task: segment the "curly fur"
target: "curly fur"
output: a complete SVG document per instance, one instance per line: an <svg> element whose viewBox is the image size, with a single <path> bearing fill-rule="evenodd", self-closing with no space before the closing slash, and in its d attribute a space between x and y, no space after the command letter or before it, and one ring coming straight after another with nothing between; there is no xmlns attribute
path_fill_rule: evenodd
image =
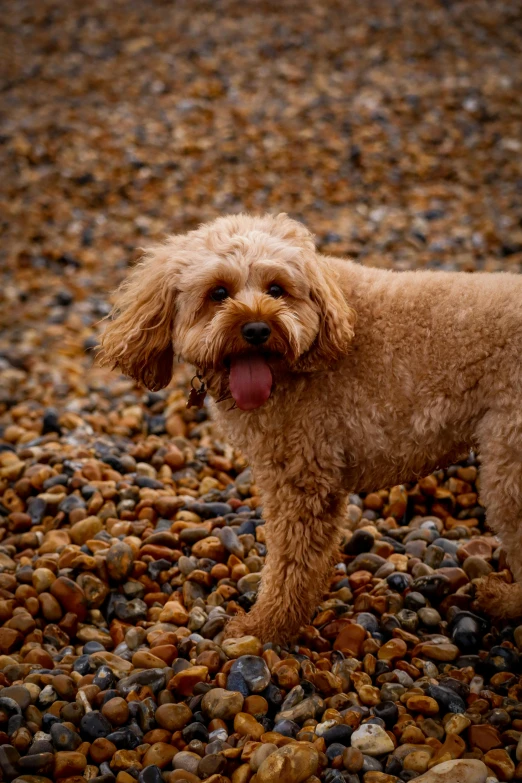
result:
<svg viewBox="0 0 522 783"><path fill-rule="evenodd" d="M489 525L501 536L514 577L522 582L521 530L522 508L522 277L508 274L473 275L430 271L397 272L361 267L353 262L319 255L308 229L284 215L256 217L239 215L220 219L150 250L119 293L114 315L103 336L103 360L156 390L170 381L174 355L196 366L203 374L211 392L215 416L232 441L246 453L263 494L268 554L258 599L250 614L235 617L227 631L233 635L252 633L264 640L279 641L292 637L309 618L326 585L344 517L349 491L370 491L418 478L450 460L456 452L478 446L482 455L481 496L487 507ZM271 396L259 409L244 412L221 400L228 392L228 359L253 349L242 339L241 326L250 320L265 320L273 329L268 348L274 380ZM491 579L478 590L483 605L498 613L522 614L522 588ZM225 285L232 295L222 303L211 301L210 292L218 285ZM271 283L282 285L287 295L273 300L266 291Z"/></svg>

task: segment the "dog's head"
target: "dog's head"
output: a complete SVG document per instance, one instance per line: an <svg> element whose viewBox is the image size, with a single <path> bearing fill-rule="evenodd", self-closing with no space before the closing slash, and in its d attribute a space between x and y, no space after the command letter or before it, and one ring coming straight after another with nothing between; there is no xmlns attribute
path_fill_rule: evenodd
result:
<svg viewBox="0 0 522 783"><path fill-rule="evenodd" d="M253 217L242 215L221 218L185 235L173 237L148 251L118 292L113 317L102 338L102 362L116 367L155 391L170 382L175 355L192 364L204 374L219 378L218 388L229 389L240 409L250 410L264 403L270 394L274 372L312 370L329 365L347 350L353 336L354 316L339 288L335 271L326 258L316 254L312 236L303 225L283 215Z"/></svg>

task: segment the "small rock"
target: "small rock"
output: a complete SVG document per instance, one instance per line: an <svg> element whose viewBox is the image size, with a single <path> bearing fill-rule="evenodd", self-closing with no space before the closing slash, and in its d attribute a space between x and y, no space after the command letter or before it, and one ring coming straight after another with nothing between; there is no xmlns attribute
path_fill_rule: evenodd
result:
<svg viewBox="0 0 522 783"><path fill-rule="evenodd" d="M106 563L108 572L111 579L117 582L123 582L128 577L132 570L134 561L134 554L132 548L127 544L123 542L119 542L111 546L106 555Z"/></svg>
<svg viewBox="0 0 522 783"><path fill-rule="evenodd" d="M262 645L259 639L253 636L244 636L236 639L228 639L222 642L222 648L228 658L239 658L246 655L256 656L260 656L262 652Z"/></svg>
<svg viewBox="0 0 522 783"><path fill-rule="evenodd" d="M393 751L395 746L393 742L384 729L377 725L373 724L365 724L354 732L351 738L351 745L365 754L369 756L379 756Z"/></svg>
<svg viewBox="0 0 522 783"><path fill-rule="evenodd" d="M269 669L263 658L253 655L242 655L235 660L231 667L230 672L241 674L247 685L251 693L258 693L262 691L267 687L271 680L271 674Z"/></svg>
<svg viewBox="0 0 522 783"><path fill-rule="evenodd" d="M241 693L218 688L213 688L204 695L201 704L202 711L211 719L231 720L243 709L244 698ZM167 706L175 706L173 705L164 705Z"/></svg>
<svg viewBox="0 0 522 783"><path fill-rule="evenodd" d="M433 767L427 772L419 777L415 778L416 783L486 783L487 775L487 768L483 762L475 759L459 759L444 762Z"/></svg>
<svg viewBox="0 0 522 783"><path fill-rule="evenodd" d="M297 745L287 745L270 754L262 763L257 772L256 783L302 783L316 773L319 763L319 754L312 746Z"/></svg>
<svg viewBox="0 0 522 783"><path fill-rule="evenodd" d="M155 719L159 726L173 732L183 729L189 722L192 718L192 712L187 705L183 703L177 704L164 704L158 707L155 713ZM203 697L202 708L204 709L203 703L207 697L219 689L212 689ZM210 716L213 717L221 717L219 716Z"/></svg>

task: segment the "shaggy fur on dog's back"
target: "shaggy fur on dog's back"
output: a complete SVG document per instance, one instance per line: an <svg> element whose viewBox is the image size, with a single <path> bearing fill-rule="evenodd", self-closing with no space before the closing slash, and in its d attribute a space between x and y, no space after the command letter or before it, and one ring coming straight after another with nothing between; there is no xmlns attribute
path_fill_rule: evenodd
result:
<svg viewBox="0 0 522 783"><path fill-rule="evenodd" d="M347 494L351 491L371 491L424 475L474 445L482 456L481 493L491 526L501 537L515 578L522 581L521 527L522 501L522 278L514 275L383 271L316 254L310 232L285 216L255 218L244 215L224 218L152 250L132 275L117 303L116 318L108 327L102 340L106 360L155 389L168 383L175 354L199 368L214 398L215 415L233 443L246 452L263 495L268 554L259 597L252 611L231 621L229 634L253 633L265 640L277 641L292 637L309 618L325 587L344 517ZM490 609L505 616L522 613L521 593L490 579L480 595ZM229 383L236 364L252 372L233 408ZM245 324L267 323L271 336L260 346L245 341ZM241 410L258 390L254 384L265 384L269 398L257 408Z"/></svg>

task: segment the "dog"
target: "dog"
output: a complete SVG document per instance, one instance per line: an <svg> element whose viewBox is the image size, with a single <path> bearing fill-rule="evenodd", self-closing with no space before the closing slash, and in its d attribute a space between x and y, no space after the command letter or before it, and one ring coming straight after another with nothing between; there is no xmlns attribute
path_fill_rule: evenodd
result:
<svg viewBox="0 0 522 783"><path fill-rule="evenodd" d="M393 271L364 267L352 261L318 254L310 230L284 214L255 217L242 214L220 218L184 235L174 236L148 250L117 293L115 308L101 341L102 360L155 391L170 383L175 357L194 365L208 390L217 422L249 460L262 495L268 551L257 600L249 614L236 615L225 630L228 636L254 635L264 642L283 642L294 637L311 616L326 587L345 518L348 492L367 492L415 479L452 462L462 453L478 447L481 457L481 494L490 527L501 537L514 578L522 582L522 277L511 273L473 274L436 271ZM489 577L477 588L480 604L494 615L509 617L522 615L522 587Z"/></svg>

